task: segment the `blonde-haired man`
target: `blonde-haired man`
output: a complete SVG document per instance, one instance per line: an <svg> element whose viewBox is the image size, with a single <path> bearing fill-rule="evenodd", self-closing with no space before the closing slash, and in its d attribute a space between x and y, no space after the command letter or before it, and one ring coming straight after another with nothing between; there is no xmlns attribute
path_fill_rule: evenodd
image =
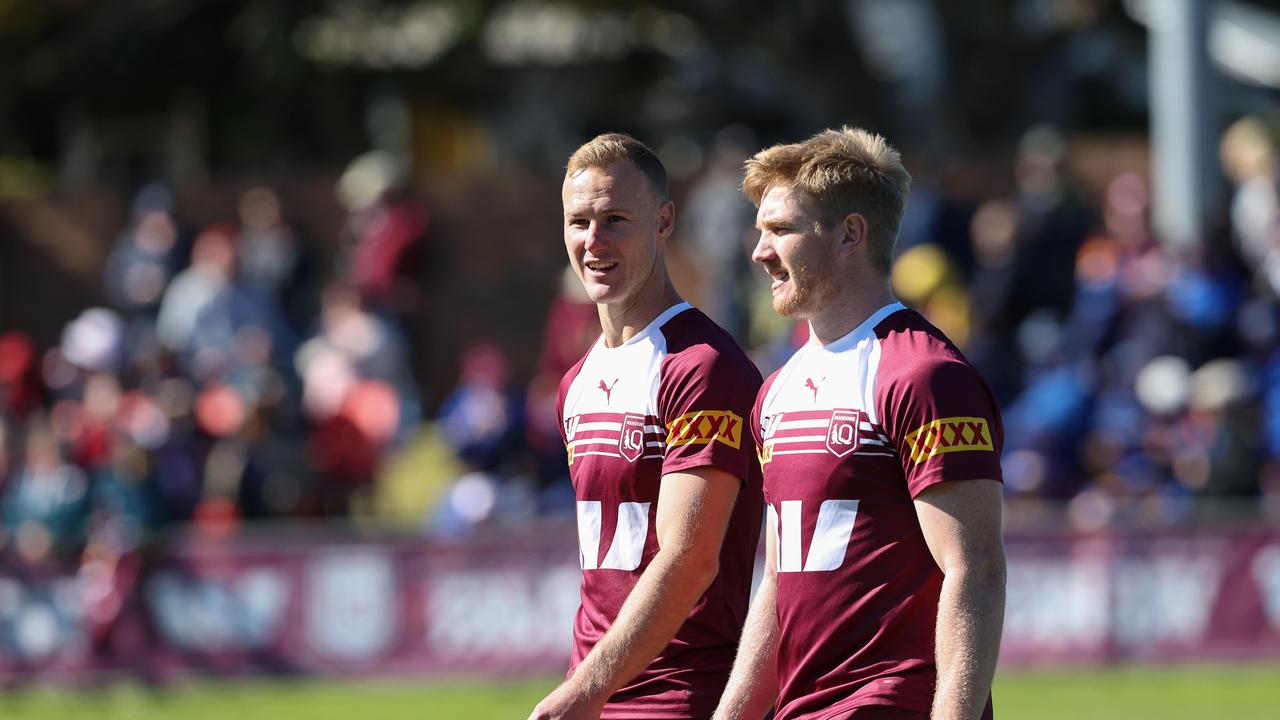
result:
<svg viewBox="0 0 1280 720"><path fill-rule="evenodd" d="M715 717L759 719L774 705L777 719L989 718L990 694L1003 616L1005 568L1000 528L1002 428L996 402L984 381L941 332L892 297L887 274L911 181L895 150L876 134L844 127L820 133L804 142L767 148L748 161L744 191L757 206L760 237L752 256L773 278L771 293L776 312L809 321L812 339L763 384L750 423L759 445L767 507L766 572L753 604L730 682Z"/></svg>
<svg viewBox="0 0 1280 720"><path fill-rule="evenodd" d="M599 310L603 335L561 381L557 405L577 501L580 557L583 569L581 605L574 622L574 646L568 679L536 706L530 718L708 718L724 688L745 617L762 512L761 475L745 423L761 381L759 373L727 333L679 297L668 278L663 251L674 226L674 206L668 197L666 172L654 152L628 135L606 134L589 141L570 157L562 190L565 241L571 265Z"/></svg>

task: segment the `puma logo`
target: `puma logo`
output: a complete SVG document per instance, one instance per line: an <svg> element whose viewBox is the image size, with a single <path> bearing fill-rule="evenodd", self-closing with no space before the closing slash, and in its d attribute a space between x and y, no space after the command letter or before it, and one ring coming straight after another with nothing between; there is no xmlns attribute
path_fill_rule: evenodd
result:
<svg viewBox="0 0 1280 720"><path fill-rule="evenodd" d="M618 382L618 378L616 378L611 385L607 385L603 379L599 380L598 388L606 394L606 404L609 404L611 400L611 392Z"/></svg>
<svg viewBox="0 0 1280 720"><path fill-rule="evenodd" d="M824 377L816 383L810 378L806 378L805 387L813 391L813 401L816 403L817 394L819 390L820 385L827 379Z"/></svg>

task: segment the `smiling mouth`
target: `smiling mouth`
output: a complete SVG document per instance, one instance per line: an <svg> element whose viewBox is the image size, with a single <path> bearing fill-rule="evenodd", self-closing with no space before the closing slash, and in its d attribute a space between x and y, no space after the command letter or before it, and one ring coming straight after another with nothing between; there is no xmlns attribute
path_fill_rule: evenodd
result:
<svg viewBox="0 0 1280 720"><path fill-rule="evenodd" d="M604 273L616 268L618 264L617 262L597 261L592 261L585 263L585 267L590 270L597 273Z"/></svg>
<svg viewBox="0 0 1280 720"><path fill-rule="evenodd" d="M766 271L773 280L775 285L786 282L790 278L789 273L779 266L778 268L765 267Z"/></svg>

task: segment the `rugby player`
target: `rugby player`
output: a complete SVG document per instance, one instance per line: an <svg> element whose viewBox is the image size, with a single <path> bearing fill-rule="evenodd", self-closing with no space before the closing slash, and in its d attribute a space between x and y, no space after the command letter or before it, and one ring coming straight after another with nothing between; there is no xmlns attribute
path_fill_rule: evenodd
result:
<svg viewBox="0 0 1280 720"><path fill-rule="evenodd" d="M562 189L565 241L571 265L598 308L603 335L561 381L557 404L576 497L582 579L581 604L574 621L572 658L567 680L537 705L530 720L570 718L709 718L724 688L746 614L763 507L755 446L744 426L761 381L759 372L726 332L679 297L668 277L663 250L676 222L665 170L653 151L627 135L605 134L585 144L570 157Z"/></svg>
<svg viewBox="0 0 1280 720"><path fill-rule="evenodd" d="M824 131L805 142L768 147L747 161L744 192L756 205L759 240L751 258L769 272L775 312L809 321L811 340L763 384L750 421L760 449L767 509L766 572L753 604L730 682L715 717L760 719L773 706L778 720L916 718L974 719L991 716L990 690L997 657L1004 608L1005 566L1001 533L1001 422L995 399L984 380L940 330L895 300L888 282L892 253L909 194L910 179L896 151L881 137L857 128Z"/></svg>

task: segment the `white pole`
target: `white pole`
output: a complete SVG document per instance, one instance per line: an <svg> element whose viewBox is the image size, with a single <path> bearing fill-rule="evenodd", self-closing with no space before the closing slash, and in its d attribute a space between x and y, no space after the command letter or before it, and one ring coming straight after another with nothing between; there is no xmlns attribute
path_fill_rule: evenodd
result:
<svg viewBox="0 0 1280 720"><path fill-rule="evenodd" d="M1156 0L1148 4L1151 14L1149 52L1150 78L1150 117L1152 148L1153 224L1158 237L1173 247L1189 250L1199 246L1204 240L1208 216L1214 206L1219 183L1213 164L1213 124L1217 119L1210 96L1207 42L1209 0Z"/></svg>

